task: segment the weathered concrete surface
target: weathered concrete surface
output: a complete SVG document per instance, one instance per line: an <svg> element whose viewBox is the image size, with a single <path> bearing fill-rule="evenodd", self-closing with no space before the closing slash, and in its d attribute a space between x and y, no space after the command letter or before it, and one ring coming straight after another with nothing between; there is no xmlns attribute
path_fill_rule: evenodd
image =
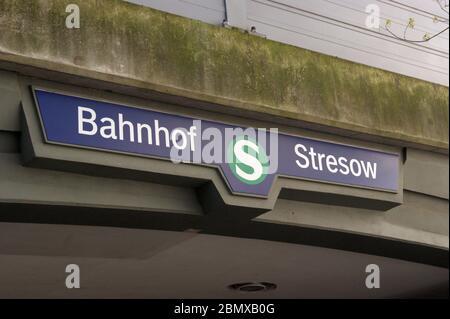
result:
<svg viewBox="0 0 450 319"><path fill-rule="evenodd" d="M81 29L69 29L65 28L66 5L74 1L64 0L38 0L28 1L0 0L0 60L30 65L41 68L88 77L218 104L233 108L265 113L282 118L299 120L353 131L358 134L367 134L429 146L436 149L448 150L448 130L449 126L448 91L445 87L350 62L231 30L168 14L116 0L89 0L79 1L81 12Z"/></svg>

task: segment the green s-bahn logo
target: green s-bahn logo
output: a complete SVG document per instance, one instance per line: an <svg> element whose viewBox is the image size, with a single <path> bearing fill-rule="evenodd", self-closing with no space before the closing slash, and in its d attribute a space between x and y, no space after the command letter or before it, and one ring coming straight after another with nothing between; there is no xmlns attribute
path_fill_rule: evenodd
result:
<svg viewBox="0 0 450 319"><path fill-rule="evenodd" d="M230 168L235 177L246 184L253 185L259 184L263 182L267 176L269 165L269 160L264 148L254 140L242 136L233 139L229 144L227 150L227 161Z"/></svg>

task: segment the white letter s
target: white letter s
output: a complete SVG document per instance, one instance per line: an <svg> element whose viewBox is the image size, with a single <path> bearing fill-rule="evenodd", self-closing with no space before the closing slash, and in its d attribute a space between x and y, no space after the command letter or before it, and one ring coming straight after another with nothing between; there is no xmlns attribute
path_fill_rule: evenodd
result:
<svg viewBox="0 0 450 319"><path fill-rule="evenodd" d="M240 140L236 142L233 149L237 160L248 166L252 167L253 171L251 174L245 172L238 166L236 166L236 173L241 177L249 181L255 181L259 179L263 174L263 167L259 160L255 157L249 154L244 151L244 147L248 147L258 154L259 154L259 148L256 144L251 141L247 140Z"/></svg>

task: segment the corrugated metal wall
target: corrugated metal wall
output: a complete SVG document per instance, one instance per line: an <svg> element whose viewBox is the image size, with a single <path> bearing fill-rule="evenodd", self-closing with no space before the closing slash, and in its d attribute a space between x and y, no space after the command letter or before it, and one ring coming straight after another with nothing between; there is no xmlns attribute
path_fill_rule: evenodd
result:
<svg viewBox="0 0 450 319"><path fill-rule="evenodd" d="M449 80L449 48L448 31L426 43L411 43L395 39L384 28L386 19L392 20L391 30L401 36L409 18L415 18L415 30L408 30L407 35L409 39L421 40L424 33L435 34L449 25L433 22L433 15L449 18L435 1L428 0L308 0L131 0L129 1L213 24L221 24L227 15L230 24L249 29L254 26L257 32L264 35L268 38L274 40L364 64L448 86ZM380 9L380 29L368 29L365 24L367 16L366 9L367 4L377 4Z"/></svg>
<svg viewBox="0 0 450 319"><path fill-rule="evenodd" d="M126 0L129 2L135 3L178 15L207 22L213 24L222 24L225 18L225 9L224 0Z"/></svg>

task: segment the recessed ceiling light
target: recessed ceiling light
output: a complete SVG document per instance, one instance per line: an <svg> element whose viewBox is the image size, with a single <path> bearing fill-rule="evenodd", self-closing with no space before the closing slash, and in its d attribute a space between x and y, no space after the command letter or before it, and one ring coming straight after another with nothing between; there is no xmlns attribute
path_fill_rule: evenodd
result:
<svg viewBox="0 0 450 319"><path fill-rule="evenodd" d="M265 282L244 282L242 283L236 283L228 286L230 289L238 291L247 292L253 292L266 291L273 290L277 288L277 285L273 283Z"/></svg>

